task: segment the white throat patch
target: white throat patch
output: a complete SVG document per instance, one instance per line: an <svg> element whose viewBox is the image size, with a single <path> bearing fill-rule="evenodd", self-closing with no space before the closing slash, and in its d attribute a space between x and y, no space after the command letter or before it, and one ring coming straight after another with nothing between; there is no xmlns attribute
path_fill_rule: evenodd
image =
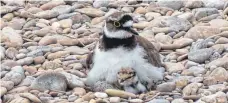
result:
<svg viewBox="0 0 228 103"><path fill-rule="evenodd" d="M125 22L123 25L123 27L131 27L133 25L133 21L132 20Z"/></svg>
<svg viewBox="0 0 228 103"><path fill-rule="evenodd" d="M119 30L114 32L112 31L108 31L107 26L106 28L106 24L105 22L104 31L105 35L110 38L127 38L132 36L133 34L124 30Z"/></svg>

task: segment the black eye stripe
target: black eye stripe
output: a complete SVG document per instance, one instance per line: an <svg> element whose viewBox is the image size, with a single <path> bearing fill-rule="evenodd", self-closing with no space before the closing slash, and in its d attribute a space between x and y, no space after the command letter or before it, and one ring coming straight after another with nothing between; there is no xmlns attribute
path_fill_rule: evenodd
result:
<svg viewBox="0 0 228 103"><path fill-rule="evenodd" d="M118 21L122 24L130 20L134 20L133 19L130 15L124 15L120 21Z"/></svg>

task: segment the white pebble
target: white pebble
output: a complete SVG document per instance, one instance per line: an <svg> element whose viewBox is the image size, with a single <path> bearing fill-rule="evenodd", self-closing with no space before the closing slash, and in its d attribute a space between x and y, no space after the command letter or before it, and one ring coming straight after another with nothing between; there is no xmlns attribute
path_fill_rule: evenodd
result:
<svg viewBox="0 0 228 103"><path fill-rule="evenodd" d="M94 95L98 98L107 98L109 96L105 93L99 92L96 92Z"/></svg>

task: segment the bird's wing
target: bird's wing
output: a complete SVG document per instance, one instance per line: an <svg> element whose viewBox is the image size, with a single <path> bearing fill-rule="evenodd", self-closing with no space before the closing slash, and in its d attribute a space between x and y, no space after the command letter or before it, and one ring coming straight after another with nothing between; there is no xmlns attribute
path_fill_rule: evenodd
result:
<svg viewBox="0 0 228 103"><path fill-rule="evenodd" d="M146 53L147 54L143 57L148 60L148 62L152 64L157 67L161 67L162 65L160 58L159 52L157 51L155 47L151 42L144 38L140 36L136 35L135 36L137 41L139 45L143 47Z"/></svg>
<svg viewBox="0 0 228 103"><path fill-rule="evenodd" d="M86 59L86 67L87 69L91 69L93 65L94 61L93 63L93 59L95 52L96 47L99 46L97 47L101 50L104 49L103 41L102 40L104 39L100 38L98 42L97 40L96 46L95 46L94 46L93 50L89 53Z"/></svg>

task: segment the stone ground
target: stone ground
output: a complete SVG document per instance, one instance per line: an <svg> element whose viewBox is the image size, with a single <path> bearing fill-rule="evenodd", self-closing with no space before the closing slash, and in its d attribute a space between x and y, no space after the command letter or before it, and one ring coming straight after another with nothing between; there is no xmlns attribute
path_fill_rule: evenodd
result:
<svg viewBox="0 0 228 103"><path fill-rule="evenodd" d="M85 103L116 103L120 102L125 103L129 102L134 103L146 102L153 103L227 103L228 95L228 34L228 0L156 0L144 1L130 0L126 1L122 0L114 0L110 1L98 0L77 0L70 1L62 0L44 1L26 0L1 0L1 20L0 24L1 30L1 45L0 49L1 63L1 81L0 94L2 103ZM99 33L104 23L103 20L115 11L121 11L131 14L137 22L133 25L134 29L138 31L140 35L146 38L154 44L161 55L166 68L165 77L166 80L159 84L156 89L144 94L133 94L118 90L111 89L101 92L92 92L84 84L88 71L84 67L83 61L94 46L99 37Z"/></svg>

